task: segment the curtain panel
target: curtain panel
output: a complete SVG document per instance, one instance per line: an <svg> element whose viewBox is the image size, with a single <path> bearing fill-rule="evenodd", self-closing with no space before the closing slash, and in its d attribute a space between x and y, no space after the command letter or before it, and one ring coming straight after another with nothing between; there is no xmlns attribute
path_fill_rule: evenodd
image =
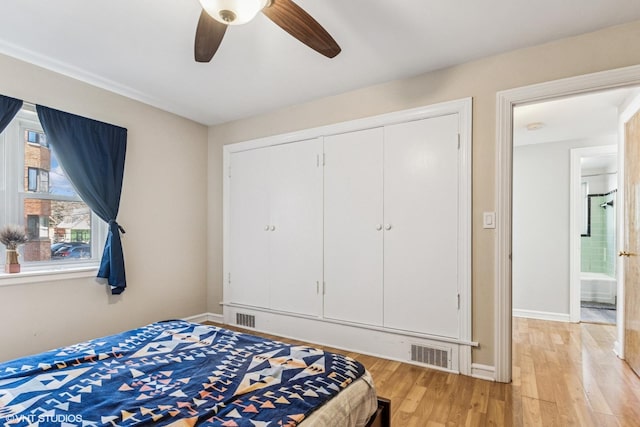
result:
<svg viewBox="0 0 640 427"><path fill-rule="evenodd" d="M109 229L99 270L98 277L108 279L112 294L120 294L126 289L126 280L124 259L120 233L125 231L116 221L120 202L125 160L127 136L127 129L72 114L37 105L36 109L48 141L59 160L62 168L77 192L86 204L103 220L108 223Z"/></svg>
<svg viewBox="0 0 640 427"><path fill-rule="evenodd" d="M2 95L0 95L0 133L2 132L15 116L21 108L24 101Z"/></svg>

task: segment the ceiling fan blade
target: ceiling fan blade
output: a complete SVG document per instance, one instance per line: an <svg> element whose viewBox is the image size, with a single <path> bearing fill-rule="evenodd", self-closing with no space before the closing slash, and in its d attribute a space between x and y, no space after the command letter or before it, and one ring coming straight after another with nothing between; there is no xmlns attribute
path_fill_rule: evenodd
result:
<svg viewBox="0 0 640 427"><path fill-rule="evenodd" d="M272 0L271 5L265 7L262 11L268 18L298 40L330 59L341 53L341 49L329 33L312 17L300 7L291 0Z"/></svg>
<svg viewBox="0 0 640 427"><path fill-rule="evenodd" d="M199 19L199 20L196 32L194 50L196 62L209 62L216 52L224 36L227 27L228 26L215 20L203 9Z"/></svg>

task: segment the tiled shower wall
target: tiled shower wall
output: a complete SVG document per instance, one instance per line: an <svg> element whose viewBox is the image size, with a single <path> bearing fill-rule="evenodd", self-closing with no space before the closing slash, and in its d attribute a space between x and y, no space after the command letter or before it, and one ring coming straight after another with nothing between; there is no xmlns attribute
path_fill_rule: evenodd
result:
<svg viewBox="0 0 640 427"><path fill-rule="evenodd" d="M590 197L591 206L590 225L590 236L581 236L581 271L603 273L613 277L616 275L616 255L615 228L616 194L615 191L607 195ZM601 205L612 200L615 204L602 209Z"/></svg>

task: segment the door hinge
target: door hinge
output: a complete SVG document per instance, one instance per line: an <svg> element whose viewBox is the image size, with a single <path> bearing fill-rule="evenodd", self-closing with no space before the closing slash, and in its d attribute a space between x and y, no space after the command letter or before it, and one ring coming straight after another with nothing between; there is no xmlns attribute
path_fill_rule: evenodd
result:
<svg viewBox="0 0 640 427"><path fill-rule="evenodd" d="M231 178L231 165L229 165L228 168L228 177Z"/></svg>
<svg viewBox="0 0 640 427"><path fill-rule="evenodd" d="M326 295L326 282L323 281L322 284L322 294L325 295Z"/></svg>
<svg viewBox="0 0 640 427"><path fill-rule="evenodd" d="M320 282L318 281L316 281L316 291L318 295L320 292Z"/></svg>
<svg viewBox="0 0 640 427"><path fill-rule="evenodd" d="M460 295L458 292L457 297L457 308L459 311L460 307Z"/></svg>
<svg viewBox="0 0 640 427"><path fill-rule="evenodd" d="M460 150L461 144L461 136L458 132L457 139L458 150Z"/></svg>
<svg viewBox="0 0 640 427"><path fill-rule="evenodd" d="M231 273L228 273L228 283L230 286L231 282Z"/></svg>

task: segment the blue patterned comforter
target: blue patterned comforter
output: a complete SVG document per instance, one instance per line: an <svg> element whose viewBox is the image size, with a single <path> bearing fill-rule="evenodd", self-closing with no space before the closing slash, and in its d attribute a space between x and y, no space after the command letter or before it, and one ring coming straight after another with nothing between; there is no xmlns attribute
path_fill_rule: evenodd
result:
<svg viewBox="0 0 640 427"><path fill-rule="evenodd" d="M215 327L180 321L156 323L123 333L0 364L0 426L128 426L152 424L163 426L214 426L245 427L295 426L316 409L364 373L364 367L352 359L305 346L293 346Z"/></svg>

